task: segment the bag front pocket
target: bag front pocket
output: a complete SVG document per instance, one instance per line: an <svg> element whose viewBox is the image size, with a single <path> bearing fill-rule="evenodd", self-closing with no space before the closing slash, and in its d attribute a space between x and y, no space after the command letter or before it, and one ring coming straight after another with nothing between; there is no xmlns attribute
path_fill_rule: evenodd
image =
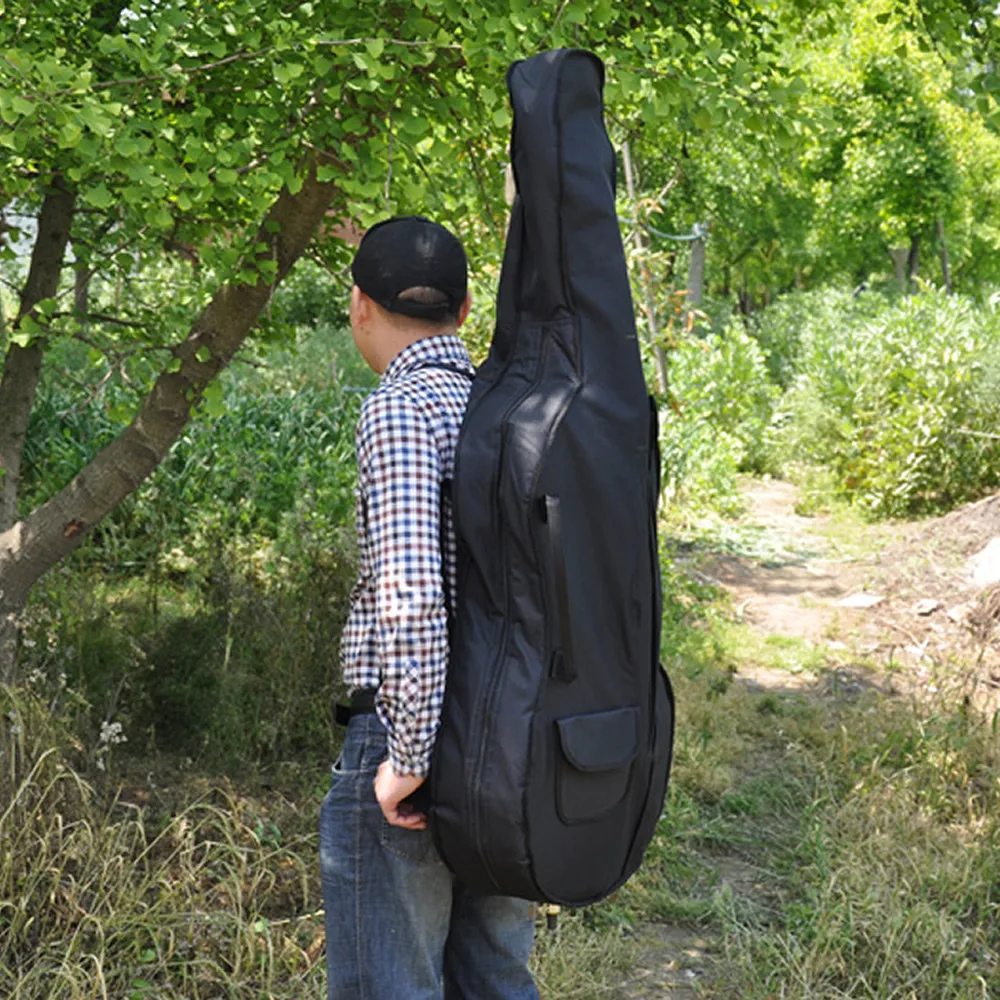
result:
<svg viewBox="0 0 1000 1000"><path fill-rule="evenodd" d="M633 763L638 753L639 741L639 710L636 705L607 711L571 716L556 720L561 755L557 764L557 807L561 819L568 824L592 821L612 810L624 797L627 791Z"/></svg>

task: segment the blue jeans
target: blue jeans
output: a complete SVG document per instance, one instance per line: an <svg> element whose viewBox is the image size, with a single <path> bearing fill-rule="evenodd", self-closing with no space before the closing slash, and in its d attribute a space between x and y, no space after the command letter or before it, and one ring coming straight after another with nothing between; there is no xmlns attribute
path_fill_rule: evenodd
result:
<svg viewBox="0 0 1000 1000"><path fill-rule="evenodd" d="M373 779L378 766L386 756L385 731L374 714L353 716L320 815L320 858L325 910L328 1000L537 1000L539 994L527 967L535 928L529 903L516 898L476 895L463 887L440 860L428 830L412 831L388 825L374 796Z"/></svg>

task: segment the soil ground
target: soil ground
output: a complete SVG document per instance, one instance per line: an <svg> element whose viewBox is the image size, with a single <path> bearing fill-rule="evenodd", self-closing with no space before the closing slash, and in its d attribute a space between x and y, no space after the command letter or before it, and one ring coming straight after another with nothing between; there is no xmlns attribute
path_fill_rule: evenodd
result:
<svg viewBox="0 0 1000 1000"><path fill-rule="evenodd" d="M722 586L731 596L735 617L766 636L781 636L809 647L822 647L822 668L793 670L741 665L735 680L760 691L795 692L814 698L841 697L868 685L902 697L949 688L988 711L1000 709L1000 586L977 592L969 588L966 561L1000 534L1000 494L964 507L943 517L902 525L839 525L828 517L804 517L796 513L797 489L786 482L751 480L744 484L747 512L736 527L735 543L720 544L717 551L696 550L684 556L687 570L703 581ZM638 929L639 962L622 995L626 1000L686 1000L699 996L698 983L708 982L718 942L702 928L653 924ZM738 895L759 891L757 870L739 858L714 858L720 889Z"/></svg>

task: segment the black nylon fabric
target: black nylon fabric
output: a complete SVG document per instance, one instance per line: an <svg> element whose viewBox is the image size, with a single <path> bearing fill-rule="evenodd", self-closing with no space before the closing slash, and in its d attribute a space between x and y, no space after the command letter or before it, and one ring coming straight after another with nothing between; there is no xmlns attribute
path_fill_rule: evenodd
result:
<svg viewBox="0 0 1000 1000"><path fill-rule="evenodd" d="M511 151L517 189L499 288L497 322L489 357L477 374L460 435L452 487L459 565L453 637L442 718L431 769L431 824L439 851L452 870L472 889L573 905L593 902L614 890L638 867L663 806L673 740L673 697L658 659L661 610L655 512L659 485L656 416L645 389L624 254L615 209L615 158L603 122L603 66L592 53L559 49L513 65L507 77L514 117Z"/></svg>

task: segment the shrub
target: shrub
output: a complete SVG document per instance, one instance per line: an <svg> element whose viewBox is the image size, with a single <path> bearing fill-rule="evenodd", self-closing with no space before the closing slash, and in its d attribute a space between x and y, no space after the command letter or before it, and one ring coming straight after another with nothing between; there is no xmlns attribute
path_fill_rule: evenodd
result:
<svg viewBox="0 0 1000 1000"><path fill-rule="evenodd" d="M684 339L671 356L671 386L676 405L676 416L665 416L661 447L664 457L664 476L674 493L708 490L709 495L721 498L732 495L737 471L764 471L766 466L765 431L769 425L778 391L769 380L762 351L739 321L732 321L721 333Z"/></svg>
<svg viewBox="0 0 1000 1000"><path fill-rule="evenodd" d="M913 515L953 505L976 496L1000 482L1000 442L994 437L1000 416L1000 393L996 392L1000 367L1000 319L991 309L977 308L968 300L928 290L918 296L891 300L870 293L840 315L828 307L801 329L797 372L780 409L776 449L782 459L828 466L840 491L879 517Z"/></svg>
<svg viewBox="0 0 1000 1000"><path fill-rule="evenodd" d="M86 747L98 747L102 725L121 723L131 749L152 745L199 760L205 766L235 770L250 764L297 758L325 759L333 750L331 708L339 689L338 645L355 573L349 530L329 522L305 501L284 519L277 539L216 537L214 556L198 571L164 580L151 573L125 580L105 579L99 571L76 566L50 576L36 594L23 626L22 674L42 681L52 701Z"/></svg>
<svg viewBox="0 0 1000 1000"><path fill-rule="evenodd" d="M365 384L350 392L334 379L329 357L357 353L344 331L327 327L303 342L298 355L288 347L270 353L268 366L226 373L226 410L220 417L193 420L157 471L95 530L84 546L39 582L23 626L22 675L36 671L75 694L75 726L84 743L95 746L102 724L122 723L132 747L152 738L161 748L229 767L299 753L327 755L331 749L330 709L337 682L337 643L353 581L354 431ZM117 387L80 409L52 371L31 420L25 503L31 505L60 487L121 428L113 413Z"/></svg>
<svg viewBox="0 0 1000 1000"><path fill-rule="evenodd" d="M349 519L353 510L354 466L354 430L362 394L333 387L304 386L279 392L262 384L233 380L227 390L227 409L219 418L193 421L149 479L98 526L79 558L113 571L132 572L175 551L197 561L203 556L203 539L214 531L230 535L276 537L282 518L307 493L335 524ZM57 385L48 385L35 408L26 446L26 474L23 495L26 510L63 486L120 429L100 400L81 411L67 411L70 402Z"/></svg>

